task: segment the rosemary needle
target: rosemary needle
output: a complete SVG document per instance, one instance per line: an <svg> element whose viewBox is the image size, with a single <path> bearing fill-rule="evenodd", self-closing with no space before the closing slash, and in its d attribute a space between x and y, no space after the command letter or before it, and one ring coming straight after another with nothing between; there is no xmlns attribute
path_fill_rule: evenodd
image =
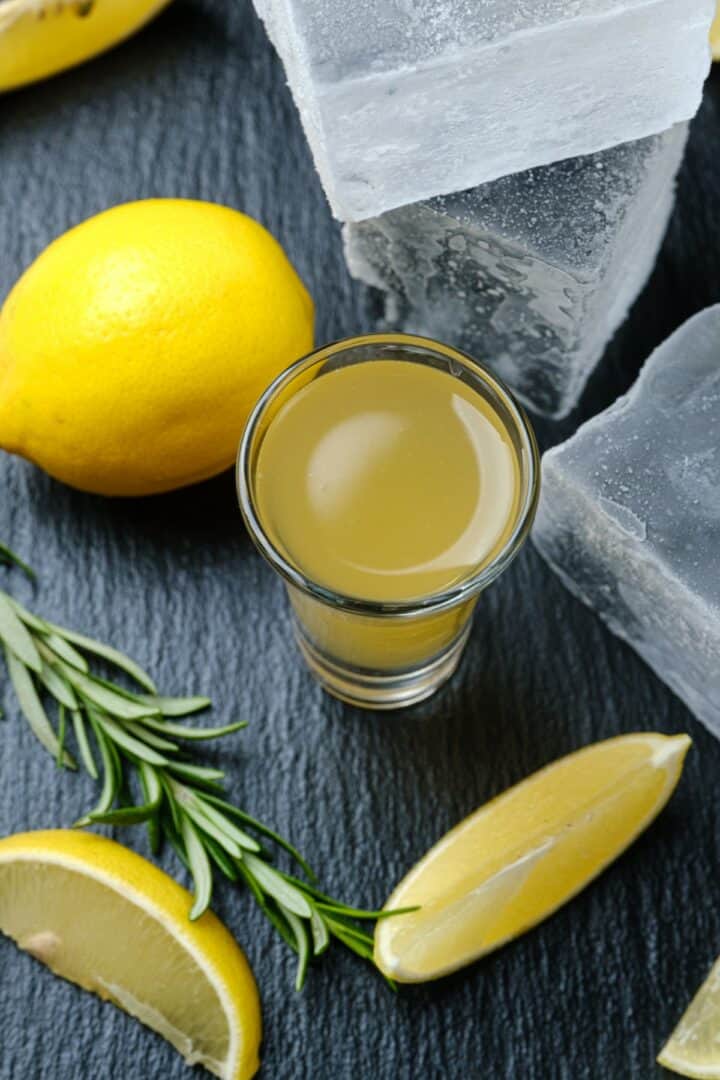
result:
<svg viewBox="0 0 720 1080"><path fill-rule="evenodd" d="M166 839L192 874L195 900L188 916L197 920L211 902L214 876L219 873L234 882L243 881L273 926L298 956L296 988L301 990L310 961L323 954L333 939L372 964L374 942L357 921L374 922L390 913L358 909L327 896L315 887L315 877L301 854L282 836L229 801L222 785L223 772L203 765L192 757L199 741L225 737L246 726L244 721L212 728L191 726L186 718L212 704L204 697L167 697L159 694L152 679L141 667L116 649L45 620L25 609L9 594L0 589L0 643L18 704L34 734L61 767L77 767L66 745L72 732L81 766L102 785L97 803L75 825L146 825L154 853ZM275 867L264 845L267 840L287 852L304 878ZM136 683L137 691L98 674L93 668L97 660ZM32 579L35 574L11 549L0 543L0 562L16 566ZM133 801L131 777L138 779L142 801ZM54 726L47 712L52 706L58 721Z"/></svg>
<svg viewBox="0 0 720 1080"><path fill-rule="evenodd" d="M20 569L31 581L35 581L35 574L31 567L21 560L14 551L2 543L0 543L0 563L7 565L14 565Z"/></svg>

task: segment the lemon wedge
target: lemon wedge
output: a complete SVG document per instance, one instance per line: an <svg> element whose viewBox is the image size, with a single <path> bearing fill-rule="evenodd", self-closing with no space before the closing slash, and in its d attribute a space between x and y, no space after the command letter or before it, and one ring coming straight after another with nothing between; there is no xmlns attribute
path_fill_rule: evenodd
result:
<svg viewBox="0 0 720 1080"><path fill-rule="evenodd" d="M718 960L682 1018L657 1060L660 1065L681 1075L702 1080L720 1077L720 960Z"/></svg>
<svg viewBox="0 0 720 1080"><path fill-rule="evenodd" d="M192 897L162 871L138 855L112 841L96 835L60 830L20 834L0 840L0 930L62 977L115 1003L169 1040L189 1064L201 1064L223 1080L247 1080L257 1071L261 1027L258 991L248 963L231 934L210 911L193 923L187 919Z"/></svg>
<svg viewBox="0 0 720 1080"><path fill-rule="evenodd" d="M419 982L443 976L495 949L544 919L588 884L644 830L666 804L679 779L690 739L684 735L669 737L649 732L615 738L586 748L549 765L484 806L446 835L408 874L389 899L385 909L419 906L420 910L378 922L375 937L375 959L381 971L399 982Z"/></svg>

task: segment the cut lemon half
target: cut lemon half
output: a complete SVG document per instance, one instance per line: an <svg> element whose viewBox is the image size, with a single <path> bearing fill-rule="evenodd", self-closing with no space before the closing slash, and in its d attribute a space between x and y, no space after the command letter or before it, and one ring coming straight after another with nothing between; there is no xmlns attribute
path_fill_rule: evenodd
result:
<svg viewBox="0 0 720 1080"><path fill-rule="evenodd" d="M714 60L720 60L720 2L718 2L716 17L712 25L710 36L712 53Z"/></svg>
<svg viewBox="0 0 720 1080"><path fill-rule="evenodd" d="M718 960L657 1059L660 1065L681 1075L702 1080L712 1080L720 1077L720 960Z"/></svg>
<svg viewBox="0 0 720 1080"><path fill-rule="evenodd" d="M420 910L378 922L375 935L375 961L384 974L401 982L419 982L443 976L495 949L547 917L591 881L645 829L666 804L679 779L690 740L685 734L673 737L645 733L622 736L589 747L557 761L488 803L447 834L410 872L387 901L386 909L416 907Z"/></svg>
<svg viewBox="0 0 720 1080"><path fill-rule="evenodd" d="M167 1039L184 1057L188 1064L201 1064L223 1080L247 1080L257 1071L261 1028L259 998L252 972L235 939L210 911L192 923L187 916L192 902L189 893L151 863L115 842L96 835L62 830L20 834L0 840L0 930L62 977L113 1002Z"/></svg>

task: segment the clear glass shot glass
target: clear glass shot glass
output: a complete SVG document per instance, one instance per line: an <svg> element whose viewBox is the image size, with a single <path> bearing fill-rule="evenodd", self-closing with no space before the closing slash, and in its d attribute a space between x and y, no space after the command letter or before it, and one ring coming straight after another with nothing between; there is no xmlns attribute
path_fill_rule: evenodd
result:
<svg viewBox="0 0 720 1080"><path fill-rule="evenodd" d="M251 537L263 556L285 581L293 614L295 636L308 666L327 692L353 705L375 709L393 709L409 706L430 696L455 672L467 642L478 597L509 565L529 533L538 500L540 467L536 441L526 415L502 381L484 365L456 349L429 339L400 333L367 335L344 340L318 349L281 373L261 396L247 422L240 444L237 467L237 484L240 507ZM517 459L520 490L515 517L501 551L454 587L409 601L383 602L341 594L308 577L271 539L261 521L255 489L256 466L263 439L279 409L303 387L340 367L385 359L432 366L460 380L484 398L504 426Z"/></svg>

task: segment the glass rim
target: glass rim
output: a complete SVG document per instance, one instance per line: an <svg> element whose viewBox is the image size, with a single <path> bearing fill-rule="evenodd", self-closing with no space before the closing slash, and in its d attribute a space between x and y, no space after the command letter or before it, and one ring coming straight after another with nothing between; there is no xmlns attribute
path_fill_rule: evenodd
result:
<svg viewBox="0 0 720 1080"><path fill-rule="evenodd" d="M457 348L423 336L398 332L386 333L379 332L360 335L335 341L315 349L288 366L270 383L255 404L245 424L237 455L236 484L239 505L251 538L261 554L285 581L325 605L362 615L375 616L411 617L452 608L480 593L504 571L517 554L531 528L539 496L540 456L535 436L525 412L505 383L483 363ZM315 364L356 348L374 344L406 346L443 358L458 361L473 374L487 382L502 401L521 437L521 466L526 474L527 488L514 528L501 549L493 559L452 587L410 600L379 601L343 594L308 577L281 552L269 537L256 510L252 479L252 450L258 427L271 403L297 376Z"/></svg>

